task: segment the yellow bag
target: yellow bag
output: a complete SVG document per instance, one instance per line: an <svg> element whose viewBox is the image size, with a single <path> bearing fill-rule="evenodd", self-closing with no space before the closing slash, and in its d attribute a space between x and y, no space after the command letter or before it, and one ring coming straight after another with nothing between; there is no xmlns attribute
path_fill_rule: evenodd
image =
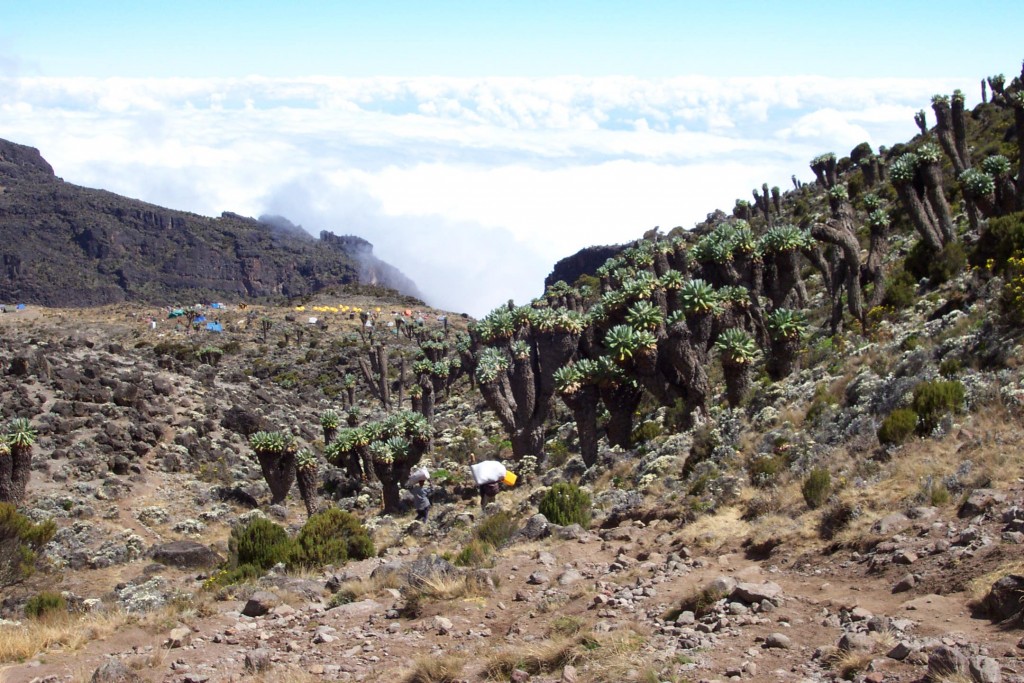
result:
<svg viewBox="0 0 1024 683"><path fill-rule="evenodd" d="M508 486L514 486L518 476L508 470L503 478L503 482Z"/></svg>

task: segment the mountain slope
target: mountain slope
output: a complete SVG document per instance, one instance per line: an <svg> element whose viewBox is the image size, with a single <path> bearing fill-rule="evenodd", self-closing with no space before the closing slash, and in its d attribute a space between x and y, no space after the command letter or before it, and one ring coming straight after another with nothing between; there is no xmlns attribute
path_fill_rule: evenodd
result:
<svg viewBox="0 0 1024 683"><path fill-rule="evenodd" d="M59 179L37 150L0 139L0 300L55 306L97 305L130 300L163 303L198 300L306 296L336 285L359 282L392 286L406 294L418 295L415 285L397 270L372 256L372 245L362 239L321 233L321 239L227 212L217 219L169 209L103 191L76 186Z"/></svg>

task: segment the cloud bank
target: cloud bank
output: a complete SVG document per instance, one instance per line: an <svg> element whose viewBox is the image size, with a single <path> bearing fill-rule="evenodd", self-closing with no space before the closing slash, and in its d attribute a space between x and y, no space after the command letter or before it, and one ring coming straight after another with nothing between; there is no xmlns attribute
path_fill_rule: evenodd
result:
<svg viewBox="0 0 1024 683"><path fill-rule="evenodd" d="M858 143L891 144L914 134L913 112L927 107L931 96L966 84L941 80L833 79L820 77L639 79L626 77L521 79L383 78L92 79L0 77L1 136L38 147L65 180L207 215L227 210L247 215L280 214L316 233L322 230L359 235L375 244L375 253L413 277L431 304L480 315L511 297L521 302L540 294L543 278L556 260L588 245L631 241L651 227L689 226L716 208L727 209L764 182L786 188L792 174L809 179L808 159L827 150L843 155Z"/></svg>

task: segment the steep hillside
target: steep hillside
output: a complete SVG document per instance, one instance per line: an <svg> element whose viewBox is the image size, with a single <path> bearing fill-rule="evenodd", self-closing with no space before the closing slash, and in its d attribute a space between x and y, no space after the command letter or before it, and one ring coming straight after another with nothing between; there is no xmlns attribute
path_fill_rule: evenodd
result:
<svg viewBox="0 0 1024 683"><path fill-rule="evenodd" d="M478 322L430 310L386 291L350 285L299 304L189 309L179 317L129 303L97 310L29 308L0 315L0 395L6 419L0 455L0 495L18 506L0 506L0 661L5 682L141 680L193 683L236 680L592 683L714 681L999 683L1023 680L1024 461L1019 457L1024 409L1024 80L986 79L986 101L968 112L961 92L933 99L934 125L919 111L920 135L886 150L860 144L847 155L825 153L809 161L817 181L787 189L763 187L690 230L653 231L595 261L597 249L561 264L544 297L523 306L505 305ZM469 466L482 460L502 460L519 478L483 508ZM416 466L431 472L430 515L419 522L405 479ZM47 173L42 160L15 149L36 171Z"/></svg>
<svg viewBox="0 0 1024 683"><path fill-rule="evenodd" d="M66 183L55 176L52 168L35 149L0 140L0 300L51 306L92 306L124 301L164 303L307 296L346 283L382 284L417 297L415 285L395 268L372 257L372 245L362 239L322 233L319 241L300 230L286 230L273 222L262 222L230 213L212 219Z"/></svg>

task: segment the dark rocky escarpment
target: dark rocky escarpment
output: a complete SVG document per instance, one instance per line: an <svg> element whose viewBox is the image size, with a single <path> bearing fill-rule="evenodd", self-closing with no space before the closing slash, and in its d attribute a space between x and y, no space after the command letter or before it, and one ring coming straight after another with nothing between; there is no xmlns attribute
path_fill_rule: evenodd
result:
<svg viewBox="0 0 1024 683"><path fill-rule="evenodd" d="M619 254L626 246L620 245L606 245L604 246L593 246L582 249L574 254L559 260L554 266L551 273L545 278L545 288L549 287L560 280L572 285L581 275L592 275L606 260Z"/></svg>
<svg viewBox="0 0 1024 683"><path fill-rule="evenodd" d="M372 256L372 245L359 238L339 238L324 232L319 240L228 212L215 219L165 208L103 191L76 186L60 179L36 149L0 139L0 301L31 303L48 306L91 306L131 300L164 303L226 299L306 296L345 283L382 284L416 296L416 286L396 269Z"/></svg>

